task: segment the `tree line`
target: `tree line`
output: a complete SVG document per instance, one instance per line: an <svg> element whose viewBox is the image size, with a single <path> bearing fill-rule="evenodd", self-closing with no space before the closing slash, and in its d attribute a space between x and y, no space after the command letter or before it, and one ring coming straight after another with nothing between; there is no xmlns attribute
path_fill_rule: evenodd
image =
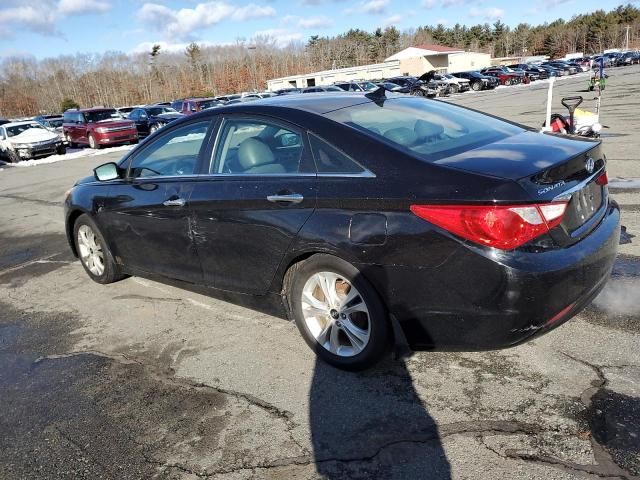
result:
<svg viewBox="0 0 640 480"><path fill-rule="evenodd" d="M336 36L311 36L306 43L296 43L284 48L278 46L275 39L267 37L237 41L235 45L204 47L192 42L183 52L164 51L157 44L147 53L127 54L120 52L67 55L39 60L32 57L6 57L0 64L0 116L15 117L57 112L62 108L77 105L84 107L96 105L114 106L142 104L193 96L210 96L265 88L267 79L321 70L383 62L385 58L406 47L422 44L437 44L488 53L495 57L545 55L555 58L573 52L598 53L608 48L640 48L640 9L628 3L609 11L601 10L535 26L523 22L513 28L499 21L471 26L457 24L453 26L429 25L403 31L390 27L369 32L355 28Z"/></svg>

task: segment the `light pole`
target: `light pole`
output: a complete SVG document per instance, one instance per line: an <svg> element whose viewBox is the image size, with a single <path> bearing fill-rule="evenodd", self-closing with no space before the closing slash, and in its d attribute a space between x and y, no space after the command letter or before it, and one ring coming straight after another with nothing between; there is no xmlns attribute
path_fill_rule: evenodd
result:
<svg viewBox="0 0 640 480"><path fill-rule="evenodd" d="M247 53L251 60L252 76L252 80L253 90L257 92L257 90L256 67L254 54L249 53L252 49L254 52L257 48L256 45L249 45L245 48L247 49Z"/></svg>

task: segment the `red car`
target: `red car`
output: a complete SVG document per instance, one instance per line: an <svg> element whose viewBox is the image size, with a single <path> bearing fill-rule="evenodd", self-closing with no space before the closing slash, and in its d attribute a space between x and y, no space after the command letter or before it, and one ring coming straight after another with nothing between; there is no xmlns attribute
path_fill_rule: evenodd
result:
<svg viewBox="0 0 640 480"><path fill-rule="evenodd" d="M129 143L137 143L138 135L135 123L130 120L124 119L114 108L94 107L95 108L66 110L63 116L63 133L70 146L87 145L94 149L98 149L106 145L115 145Z"/></svg>
<svg viewBox="0 0 640 480"><path fill-rule="evenodd" d="M186 98L188 99L183 99L181 108L176 110L185 115L189 115L195 113L211 108L218 107L224 104L218 100L214 98Z"/></svg>

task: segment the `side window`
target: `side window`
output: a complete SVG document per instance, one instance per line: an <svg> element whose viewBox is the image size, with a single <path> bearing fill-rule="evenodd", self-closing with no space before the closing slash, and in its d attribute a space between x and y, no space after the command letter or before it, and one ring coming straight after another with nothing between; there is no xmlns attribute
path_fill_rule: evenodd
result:
<svg viewBox="0 0 640 480"><path fill-rule="evenodd" d="M357 175L369 172L347 155L322 139L313 134L309 134L310 145L316 165L318 174L350 174Z"/></svg>
<svg viewBox="0 0 640 480"><path fill-rule="evenodd" d="M300 134L267 121L256 119L227 119L223 124L217 143L216 149L210 169L210 173L221 174L291 174L299 171L303 150L302 138Z"/></svg>
<svg viewBox="0 0 640 480"><path fill-rule="evenodd" d="M149 145L136 155L132 161L129 174L130 178L139 178L161 176L192 175L196 170L197 163L199 154L203 145L210 122L204 121L184 126L175 130L168 132Z"/></svg>

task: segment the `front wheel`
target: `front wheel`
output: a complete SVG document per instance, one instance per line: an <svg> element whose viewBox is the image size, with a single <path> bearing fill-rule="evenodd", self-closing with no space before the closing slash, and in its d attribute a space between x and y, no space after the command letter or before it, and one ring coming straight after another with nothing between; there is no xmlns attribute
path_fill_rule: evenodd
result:
<svg viewBox="0 0 640 480"><path fill-rule="evenodd" d="M511 79L507 79L506 81L505 79L504 85L507 86L511 86L512 82Z"/></svg>
<svg viewBox="0 0 640 480"><path fill-rule="evenodd" d="M157 124L152 124L149 129L149 133L150 135L154 133L160 129L160 126Z"/></svg>
<svg viewBox="0 0 640 480"><path fill-rule="evenodd" d="M66 146L63 145L58 147L57 146L56 153L59 155L65 155L66 153Z"/></svg>
<svg viewBox="0 0 640 480"><path fill-rule="evenodd" d="M454 84L452 85L450 85L449 88L451 94L457 94L459 91L459 86Z"/></svg>
<svg viewBox="0 0 640 480"><path fill-rule="evenodd" d="M390 335L389 324L384 306L373 288L356 267L332 255L318 254L293 267L289 274L291 279L288 294L291 309L297 326L306 342L316 353L322 359L335 367L347 370L358 370L370 367L382 359L388 350Z"/></svg>
<svg viewBox="0 0 640 480"><path fill-rule="evenodd" d="M471 89L474 91L480 91L482 88L482 82L474 82L472 83L471 84Z"/></svg>
<svg viewBox="0 0 640 480"><path fill-rule="evenodd" d="M103 237L94 221L86 213L79 216L74 225L74 236L76 251L85 270L91 279L98 283L105 284L111 283L125 278L125 275L121 274L111 254Z"/></svg>
<svg viewBox="0 0 640 480"><path fill-rule="evenodd" d="M89 134L88 138L89 142L89 145L91 149L99 149L101 146L97 142L92 134Z"/></svg>

